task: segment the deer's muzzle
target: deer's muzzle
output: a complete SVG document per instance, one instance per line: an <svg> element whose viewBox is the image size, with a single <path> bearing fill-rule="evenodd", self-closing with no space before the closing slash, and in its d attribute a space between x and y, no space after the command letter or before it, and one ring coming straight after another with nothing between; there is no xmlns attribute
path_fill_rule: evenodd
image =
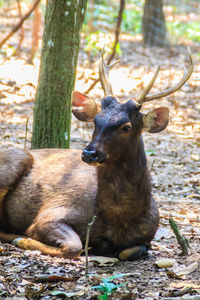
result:
<svg viewBox="0 0 200 300"><path fill-rule="evenodd" d="M102 163L105 161L106 156L104 154L97 150L88 150L87 148L83 150L82 155L82 160L87 163L91 164Z"/></svg>

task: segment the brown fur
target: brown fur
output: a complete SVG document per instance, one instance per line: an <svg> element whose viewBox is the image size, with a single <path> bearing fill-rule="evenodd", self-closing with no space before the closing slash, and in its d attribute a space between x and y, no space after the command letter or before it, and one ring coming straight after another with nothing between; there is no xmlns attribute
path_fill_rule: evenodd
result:
<svg viewBox="0 0 200 300"><path fill-rule="evenodd" d="M131 254L141 247L148 248L154 236L158 226L159 216L156 204L151 194L151 186L141 134L143 125L141 113L135 108L135 104L130 102L126 105L117 104L116 100L105 99L102 105L104 110L97 115L95 131L91 142L85 149L95 149L102 158L89 165L81 161L81 150L47 149L33 150L29 153L17 149L0 151L0 185L3 199L3 222L2 229L8 233L24 235L40 242L40 243L24 239L18 241L17 244L23 248L40 249L43 253L51 255L61 255L68 258L74 258L80 255L85 240L87 227L93 216L97 217L91 231L90 242L91 252L95 254L117 256L123 259L132 259ZM12 237L0 232L0 238L9 241ZM111 102L111 111L106 108ZM131 108L131 118L127 113ZM62 247L59 251L56 247Z"/></svg>
<svg viewBox="0 0 200 300"><path fill-rule="evenodd" d="M5 196L8 192L11 188L12 189L19 179L20 178L30 170L33 162L33 159L30 153L20 149L10 148L6 150L0 150L0 225L2 218L3 200Z"/></svg>
<svg viewBox="0 0 200 300"><path fill-rule="evenodd" d="M123 168L117 170L115 166L102 167L98 167L96 172L95 167L89 166L81 161L81 152L77 150L42 149L30 151L34 159L33 165L27 176L23 176L14 189L10 191L4 201L4 229L9 232L20 234L24 234L32 238L47 244L55 246L63 245L63 255L67 257L73 257L79 254L82 247L80 243L85 241L87 224L91 221L93 215L97 214L97 219L93 227L90 240L96 253L104 253L108 255L115 254L120 250L139 243L148 245L153 237L157 228L158 220L157 210L154 201L150 205L151 198L146 197L145 193L149 194L149 191L144 192L144 186L142 185L137 192L144 194L143 200L143 204L133 197L132 199L129 194L136 192L134 186L125 177ZM97 175L100 179L98 186L100 191L97 196ZM113 172L117 173L116 179L113 178ZM145 173L147 184L149 180L148 175ZM123 180L126 180L126 184L123 188ZM14 148L12 153L18 154ZM121 188L122 194L117 193ZM124 202L120 201L123 196ZM108 245L110 240L112 246ZM151 189L148 185L146 189ZM69 240L72 244L71 248ZM127 167L124 168L128 171Z"/></svg>

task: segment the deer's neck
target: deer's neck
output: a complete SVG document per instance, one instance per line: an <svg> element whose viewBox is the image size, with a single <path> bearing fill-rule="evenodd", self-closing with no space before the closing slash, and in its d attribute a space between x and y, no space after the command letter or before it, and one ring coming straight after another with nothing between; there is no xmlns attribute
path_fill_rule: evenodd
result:
<svg viewBox="0 0 200 300"><path fill-rule="evenodd" d="M150 178L147 166L146 158L144 150L142 137L137 143L128 148L123 150L120 156L117 160L109 161L103 165L97 168L98 184L98 204L100 209L107 210L111 209L115 206L124 206L127 211L131 209L138 210L138 214L140 213L143 206L148 207L150 203L151 195L151 185Z"/></svg>

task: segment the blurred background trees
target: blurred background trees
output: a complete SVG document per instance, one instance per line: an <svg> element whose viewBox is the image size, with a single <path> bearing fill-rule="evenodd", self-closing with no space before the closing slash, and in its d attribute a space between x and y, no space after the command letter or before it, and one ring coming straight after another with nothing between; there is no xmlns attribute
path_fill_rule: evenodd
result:
<svg viewBox="0 0 200 300"><path fill-rule="evenodd" d="M200 55L200 0L194 0L101 0L89 0L81 34L81 57L80 62L84 68L90 69L98 59L104 45L109 55L108 60L114 53L117 58L123 55L123 59L134 57L134 52L143 55L148 58L152 54L145 53L145 49L151 50L152 46L155 55L155 46L159 49L167 49L164 57L170 58L172 46L192 46L193 54ZM58 36L63 37L56 43L57 49L51 45L51 32L45 32L48 48L49 53L46 57L42 51L42 59L46 60L47 68L44 73L40 72L40 80L45 78L44 82L51 78L52 84L49 88L45 87L42 95L40 83L37 92L35 106L35 123L33 131L33 146L38 148L40 143L43 147L64 147L69 146L71 113L70 108L70 94L74 84L75 70L78 53L78 48L74 47L76 38L71 36L69 24L63 27L60 17L65 18L64 5L71 5L77 1L58 1L63 9L61 17L55 15L58 27L55 36L56 41ZM0 51L5 62L16 56L22 58L26 63L37 64L41 57L41 39L44 26L44 18L47 1L47 14L50 3L54 3L57 1L33 0L0 0ZM83 91L91 90L88 83L91 79L97 83L98 77L96 72L95 75L89 76L84 86ZM60 81L56 76L60 64L65 79ZM40 138L36 138L37 126L45 129ZM67 39L70 46L69 52L61 53ZM45 138L53 135L54 143L45 144ZM74 32L80 32L79 17L74 27ZM71 53L76 49L74 65L70 64L72 60ZM124 41L131 41L128 47L124 46ZM43 97L42 107L38 104ZM139 61L134 61L135 67ZM88 76L85 70L83 76ZM63 54L65 60L60 59ZM70 12L73 20L73 12ZM50 119L46 116L50 113ZM40 2L39 6L34 4ZM59 137L62 136L62 143ZM67 80L67 76L72 79ZM51 106L48 101L51 100Z"/></svg>
<svg viewBox="0 0 200 300"><path fill-rule="evenodd" d="M167 45L166 37L166 29L165 18L163 10L163 0L146 0L144 4L142 23L142 28L143 40L145 45L154 46L158 46L162 47Z"/></svg>
<svg viewBox="0 0 200 300"><path fill-rule="evenodd" d="M125 8L123 10L121 26L121 33L128 34L134 36L138 35L142 39L145 44L152 46L165 46L169 44L174 44L190 42L200 43L200 38L199 34L200 28L199 22L200 0L154 0L124 0L125 4ZM86 16L84 22L83 34L85 35L85 40L83 44L85 51L96 53L95 52L102 43L109 45L111 47L114 40L113 34L115 31L119 8L121 0L102 1L96 0L90 0L87 7ZM0 0L0 8L4 7L12 11L15 3L21 4L22 8L33 5L34 1L32 0L24 0L20 1L16 0ZM44 19L45 4L45 0L41 0L40 10L42 8L43 17ZM34 20L39 18L33 15L38 13L38 8L30 17ZM37 30L41 33L42 29L40 25ZM33 36L37 35L36 29ZM0 29L4 30L3 24ZM16 12L20 17L20 12ZM34 29L38 26L34 25Z"/></svg>

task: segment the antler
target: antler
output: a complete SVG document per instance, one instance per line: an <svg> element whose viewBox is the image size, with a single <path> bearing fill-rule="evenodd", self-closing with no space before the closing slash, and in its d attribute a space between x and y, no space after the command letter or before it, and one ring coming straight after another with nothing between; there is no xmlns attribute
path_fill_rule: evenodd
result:
<svg viewBox="0 0 200 300"><path fill-rule="evenodd" d="M104 53L104 49L102 52L102 55L100 59L99 68L99 77L101 84L102 87L104 91L105 96L108 95L113 95L112 87L109 81L109 71L115 64L119 62L119 60L116 61L111 64L107 65L107 63L106 65L103 57Z"/></svg>
<svg viewBox="0 0 200 300"><path fill-rule="evenodd" d="M189 47L188 49L188 55L190 64L188 69L185 69L184 67L184 74L181 80L173 87L166 89L163 91L156 93L154 93L147 95L150 90L152 87L158 75L159 71L160 68L158 67L153 77L148 85L142 93L136 97L136 101L141 107L143 103L147 102L167 96L175 92L181 88L190 77L193 71L193 67L194 67L192 58L191 53Z"/></svg>

